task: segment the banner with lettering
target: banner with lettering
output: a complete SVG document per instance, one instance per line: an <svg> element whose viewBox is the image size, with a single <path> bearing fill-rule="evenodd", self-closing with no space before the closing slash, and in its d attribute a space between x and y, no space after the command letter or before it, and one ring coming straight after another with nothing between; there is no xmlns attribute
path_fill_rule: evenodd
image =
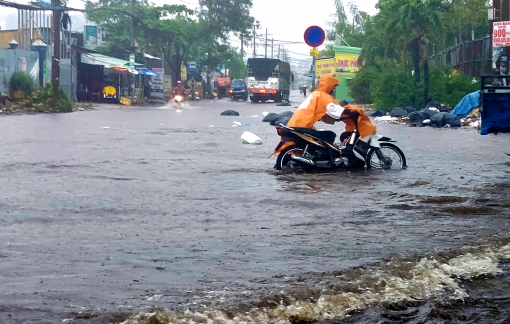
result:
<svg viewBox="0 0 510 324"><path fill-rule="evenodd" d="M502 21L498 22L494 22L493 35L493 47L505 47L510 46L510 22L508 21Z"/></svg>
<svg viewBox="0 0 510 324"><path fill-rule="evenodd" d="M358 66L358 61L359 55L357 54L338 54L335 56L336 66L336 72L356 72L359 70L360 66Z"/></svg>
<svg viewBox="0 0 510 324"><path fill-rule="evenodd" d="M335 66L336 66L334 57L329 59L320 59L316 61L315 65L316 77L319 78L323 75L327 74L332 75L334 75L336 71Z"/></svg>

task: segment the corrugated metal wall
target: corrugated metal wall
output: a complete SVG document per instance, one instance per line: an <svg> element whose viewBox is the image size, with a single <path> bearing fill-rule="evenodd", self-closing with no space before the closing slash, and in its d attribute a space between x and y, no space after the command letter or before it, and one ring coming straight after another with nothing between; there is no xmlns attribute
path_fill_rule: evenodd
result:
<svg viewBox="0 0 510 324"><path fill-rule="evenodd" d="M429 58L429 63L430 67L443 65L444 66L451 66L462 71L466 74L475 77L479 77L482 75L491 73L491 62L490 47L491 37L487 37L485 38L461 43L451 47L445 51Z"/></svg>

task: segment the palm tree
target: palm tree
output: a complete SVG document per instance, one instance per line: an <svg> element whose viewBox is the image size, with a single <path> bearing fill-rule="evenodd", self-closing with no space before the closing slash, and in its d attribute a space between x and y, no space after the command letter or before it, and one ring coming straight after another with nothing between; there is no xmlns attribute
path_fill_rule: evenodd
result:
<svg viewBox="0 0 510 324"><path fill-rule="evenodd" d="M433 32L439 32L444 29L443 18L445 13L449 8L444 0L380 0L379 4L380 12L384 26L395 42L403 41L403 52L410 51L414 67L415 79L416 83L420 81L420 58L423 62L424 82L423 88L424 92L424 102L428 103L429 73L428 61L429 57L427 48L429 41L427 36Z"/></svg>

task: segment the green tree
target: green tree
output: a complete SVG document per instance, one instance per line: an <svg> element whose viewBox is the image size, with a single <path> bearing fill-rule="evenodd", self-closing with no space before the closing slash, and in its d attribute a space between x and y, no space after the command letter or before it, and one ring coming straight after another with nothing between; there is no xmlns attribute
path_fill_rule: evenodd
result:
<svg viewBox="0 0 510 324"><path fill-rule="evenodd" d="M347 7L350 16L347 15L343 2L340 0L335 0L336 12L334 16L334 20L331 24L332 29L328 31L328 39L332 41L337 40L337 35L341 37L345 43L345 45L357 47L361 47L365 41L366 31L366 25L370 17L367 13L358 10L358 6L352 1L348 2Z"/></svg>
<svg viewBox="0 0 510 324"><path fill-rule="evenodd" d="M209 54L209 66L211 66L215 47L227 40L230 33L237 35L244 34L247 38L254 20L248 13L252 5L252 0L199 0L199 7L196 12L182 5L166 5L158 7L148 4L147 0L137 1L135 12L135 20L136 39L138 46L147 52L154 54L164 53L165 59L170 67L170 73L174 81L180 80L180 65L191 57L190 53L201 51L200 55ZM87 2L87 9L97 8L92 12L88 13L88 19L109 29L111 33L111 44L109 50L126 53L130 47L130 40L129 27L132 20L128 14L130 7L130 0L98 0L94 2ZM109 10L97 10L105 7Z"/></svg>
<svg viewBox="0 0 510 324"><path fill-rule="evenodd" d="M410 106L419 107L423 105L421 90L421 84L413 82L413 78L410 68L404 65L385 63L382 67L373 80L371 84L370 88L374 106L378 109L389 111L392 107L401 106Z"/></svg>
<svg viewBox="0 0 510 324"><path fill-rule="evenodd" d="M431 74L431 79L432 81L430 89L430 95L431 99L436 100L453 108L467 93L473 92L480 89L479 83L476 79L474 83L473 78L468 76L457 70L455 70L451 67L440 67L432 69Z"/></svg>
<svg viewBox="0 0 510 324"><path fill-rule="evenodd" d="M448 8L444 0L381 0L379 4L381 19L381 27L387 29L394 39L400 41L403 46L403 50L409 49L411 54L414 65L415 81L420 82L420 60L423 61L423 70L424 74L423 91L424 101L428 102L428 91L430 79L428 62L429 56L428 46L429 42L428 35L433 31L437 32L443 28L444 24L444 17Z"/></svg>

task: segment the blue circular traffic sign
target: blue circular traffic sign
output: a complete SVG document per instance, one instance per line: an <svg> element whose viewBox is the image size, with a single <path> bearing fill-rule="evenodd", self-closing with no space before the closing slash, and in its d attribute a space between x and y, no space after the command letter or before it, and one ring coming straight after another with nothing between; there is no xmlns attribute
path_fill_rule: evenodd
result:
<svg viewBox="0 0 510 324"><path fill-rule="evenodd" d="M308 28L307 28L304 34L304 39L307 45L314 47L320 46L324 41L325 39L325 33L323 29L321 27L317 26L312 26Z"/></svg>

